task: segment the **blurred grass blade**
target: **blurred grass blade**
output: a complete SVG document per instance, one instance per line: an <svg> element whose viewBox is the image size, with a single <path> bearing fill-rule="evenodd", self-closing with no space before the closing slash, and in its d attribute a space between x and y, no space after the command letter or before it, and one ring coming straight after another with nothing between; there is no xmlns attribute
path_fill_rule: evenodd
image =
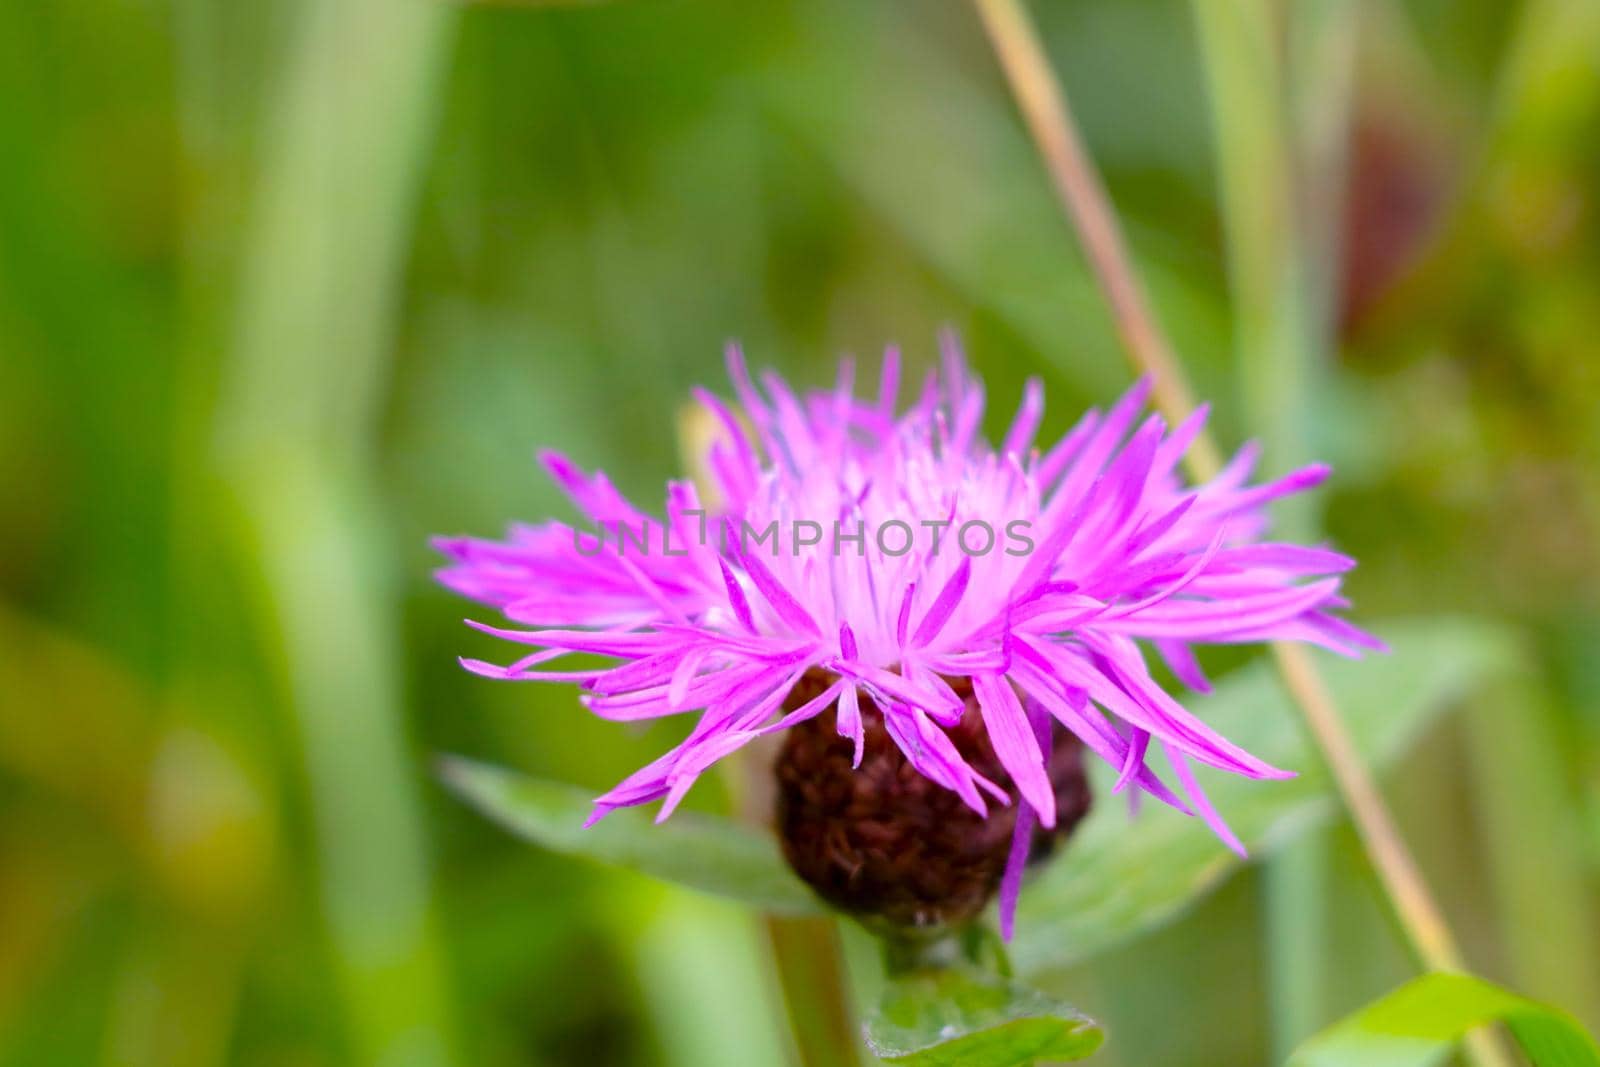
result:
<svg viewBox="0 0 1600 1067"><path fill-rule="evenodd" d="M1316 394L1337 296L1336 251L1356 7L1338 0L1299 0L1279 5L1261 0L1194 0L1191 7L1198 30L1211 108L1234 323L1236 363L1247 427L1265 446L1264 470L1283 472L1312 460L1319 409L1307 401ZM1330 952L1329 841L1322 834L1309 834L1274 858L1265 870L1265 926L1274 1048L1278 1059L1329 1019ZM1286 540L1317 540L1317 498L1301 494L1274 511L1274 530Z"/></svg>
<svg viewBox="0 0 1600 1067"><path fill-rule="evenodd" d="M560 853L585 857L781 914L816 914L824 910L814 896L787 868L772 836L723 818L692 812L681 812L657 826L643 809L618 809L587 830L581 825L592 810L593 794L576 787L529 777L501 768L450 756L441 762L441 777L460 798L516 835Z"/></svg>
<svg viewBox="0 0 1600 1067"><path fill-rule="evenodd" d="M1155 804L1131 818L1109 793L1109 777L1096 767L1098 806L1080 828L1062 859L1023 892L1012 955L1021 974L1061 969L1171 920L1237 869L1242 862L1220 847L1204 823ZM1516 660L1515 645L1503 630L1485 623L1439 619L1377 627L1392 646L1392 654L1358 661L1328 660L1326 678L1348 711L1349 726L1364 756L1378 766L1394 763L1443 711L1468 696L1487 680L1504 675ZM1211 800L1246 845L1259 856L1336 812L1331 785L1269 666L1263 662L1222 679L1211 696L1189 699L1189 707L1225 736L1274 765L1297 771L1298 778L1280 781L1257 781L1217 774L1204 781Z"/></svg>
<svg viewBox="0 0 1600 1067"><path fill-rule="evenodd" d="M888 981L878 1007L865 1026L870 1051L887 1062L922 1067L1027 1067L1037 1062L1080 1060L1093 1054L1104 1041L1104 1032L1091 1020L1069 1006L1015 982L963 966L946 969L911 971Z"/></svg>
<svg viewBox="0 0 1600 1067"><path fill-rule="evenodd" d="M1304 1043L1290 1060L1289 1067L1428 1067L1439 1062L1473 1029L1503 1021L1535 1067L1600 1067L1600 1050L1580 1025L1564 1011L1523 998L1475 977L1459 974L1435 973L1414 980Z"/></svg>
<svg viewBox="0 0 1600 1067"><path fill-rule="evenodd" d="M402 657L386 525L372 464L415 209L454 28L453 11L429 0L326 0L300 7L273 103L244 251L231 351L215 415L216 460L238 510L220 513L245 579L253 582L264 660L275 665L304 767L319 905L327 926L354 1062L439 1067L455 1061L447 971L439 945L425 832L405 732Z"/></svg>
<svg viewBox="0 0 1600 1067"><path fill-rule="evenodd" d="M1192 5L1199 33L1212 106L1233 312L1237 366L1248 427L1262 440L1271 469L1280 470L1300 465L1310 457L1306 429L1314 385L1316 339L1307 312L1307 261L1301 235L1287 99L1271 4L1263 0L1197 0ZM1314 526L1312 497L1298 496L1274 511L1275 528L1290 538L1304 537Z"/></svg>
<svg viewBox="0 0 1600 1067"><path fill-rule="evenodd" d="M965 76L912 20L898 20L891 49L874 49L870 12L807 23L805 46L785 79L773 83L764 101L780 125L834 168L842 182L907 243L957 294L983 308L1054 368L1062 384L1087 396L1106 396L1126 386L1115 337L1091 276L1073 249L1070 234L1038 173L1037 162L1024 134L1014 127L1003 97ZM1180 258L1171 247L1142 261L1148 283L1182 340L1205 352L1220 349L1215 320L1186 278L1171 267ZM1161 246L1170 235L1141 232L1141 245Z"/></svg>
<svg viewBox="0 0 1600 1067"><path fill-rule="evenodd" d="M1486 845L1484 850L1511 982L1532 997L1557 998L1592 1026L1600 1017L1600 971L1593 952L1574 951L1574 946L1600 944L1592 906L1588 858L1583 847L1582 804L1567 773L1558 721L1541 677L1533 670L1518 670L1486 687L1467 710L1465 725L1477 820Z"/></svg>

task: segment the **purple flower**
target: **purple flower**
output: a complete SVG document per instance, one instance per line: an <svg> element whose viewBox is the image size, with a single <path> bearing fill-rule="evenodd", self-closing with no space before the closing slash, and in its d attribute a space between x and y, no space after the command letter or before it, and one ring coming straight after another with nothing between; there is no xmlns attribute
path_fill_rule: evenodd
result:
<svg viewBox="0 0 1600 1067"><path fill-rule="evenodd" d="M1321 483L1329 470L1313 465L1266 484L1249 484L1258 449L1246 445L1210 483L1186 486L1178 464L1206 418L1204 409L1170 430L1159 415L1140 416L1150 389L1142 380L1105 413L1092 411L1050 448L1034 446L1044 395L1034 380L998 450L978 436L985 395L952 343L946 343L943 374L930 374L914 404L897 414L900 362L891 349L875 397L858 398L847 362L834 389L798 395L773 373L753 382L737 349L727 359L741 412L702 390L696 396L719 430L706 458L709 501L686 481L668 484L664 520L637 509L601 473L586 474L559 454L542 462L589 523L583 530L558 522L513 527L505 540L441 539L443 584L496 609L519 629L470 624L531 650L506 667L465 659L467 669L492 678L578 682L592 713L623 722L687 713L699 716L686 740L597 799L591 823L615 808L660 800L664 820L708 767L752 741L833 710L838 733L862 746L864 700L882 711L884 726L911 766L982 814L1013 801L1006 788L974 769L945 734L972 705L1018 797L1017 841L1037 822L1051 828L1058 814L1046 760L1053 721L1118 771L1114 791L1142 792L1205 821L1232 849L1244 850L1195 781L1194 762L1253 778L1288 777L1211 730L1152 678L1145 654L1150 649L1191 689L1208 690L1192 645L1300 640L1352 655L1380 644L1340 618L1339 577L1354 561L1326 548L1262 541L1270 501ZM1007 926L1027 848L1019 843L1001 890ZM601 655L616 663L592 669L554 670L551 661L576 653ZM808 671L826 687L803 703L788 697ZM1157 749L1171 777L1151 765Z"/></svg>

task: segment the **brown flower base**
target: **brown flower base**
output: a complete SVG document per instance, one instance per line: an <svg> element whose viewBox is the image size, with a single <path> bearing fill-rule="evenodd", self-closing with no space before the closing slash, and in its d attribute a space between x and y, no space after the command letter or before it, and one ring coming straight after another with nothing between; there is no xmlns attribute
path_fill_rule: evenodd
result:
<svg viewBox="0 0 1600 1067"><path fill-rule="evenodd" d="M777 782L777 828L788 863L821 897L842 910L902 928L927 928L962 922L978 914L997 891L1008 856L1016 814L1014 786L993 752L969 685L950 680L968 704L959 724L946 733L972 767L1013 794L1012 807L991 802L987 819L968 808L955 793L923 777L901 753L885 729L880 710L863 695L861 705L865 742L861 767L852 769L854 742L837 734L835 713L827 711L789 730L775 766ZM1055 831L1036 830L1031 860L1042 857L1082 819L1092 804L1078 739L1057 726L1049 765L1058 807ZM833 679L816 671L800 682L785 704L791 710L818 695Z"/></svg>

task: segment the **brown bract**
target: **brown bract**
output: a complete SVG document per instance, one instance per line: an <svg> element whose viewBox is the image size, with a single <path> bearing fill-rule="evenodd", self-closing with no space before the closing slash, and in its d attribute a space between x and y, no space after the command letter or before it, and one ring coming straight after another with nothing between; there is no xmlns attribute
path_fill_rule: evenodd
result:
<svg viewBox="0 0 1600 1067"><path fill-rule="evenodd" d="M947 679L968 704L958 725L946 733L974 770L1005 788L1014 798L1010 807L992 802L986 819L972 810L953 792L924 777L906 759L887 732L879 708L863 695L861 704L865 743L861 767L852 768L854 741L838 735L833 708L789 730L775 765L778 793L775 818L783 850L793 870L825 900L843 910L899 928L927 928L959 923L978 915L998 889L1008 855L1016 816L1016 790L991 748L969 682ZM1057 726L1050 761L1058 811L1055 831L1036 830L1030 862L1046 855L1089 811L1091 799L1078 738ZM788 711L819 695L835 679L815 670L802 679L785 703Z"/></svg>

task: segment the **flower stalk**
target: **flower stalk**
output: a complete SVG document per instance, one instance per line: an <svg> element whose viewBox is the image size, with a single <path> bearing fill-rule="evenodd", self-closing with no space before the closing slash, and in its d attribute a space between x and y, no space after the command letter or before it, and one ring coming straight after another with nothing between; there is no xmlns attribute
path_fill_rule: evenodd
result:
<svg viewBox="0 0 1600 1067"><path fill-rule="evenodd" d="M801 1067L858 1067L860 1060L857 1027L851 1007L836 921L830 918L794 918L772 915L763 915L763 925L770 949L787 1017Z"/></svg>

